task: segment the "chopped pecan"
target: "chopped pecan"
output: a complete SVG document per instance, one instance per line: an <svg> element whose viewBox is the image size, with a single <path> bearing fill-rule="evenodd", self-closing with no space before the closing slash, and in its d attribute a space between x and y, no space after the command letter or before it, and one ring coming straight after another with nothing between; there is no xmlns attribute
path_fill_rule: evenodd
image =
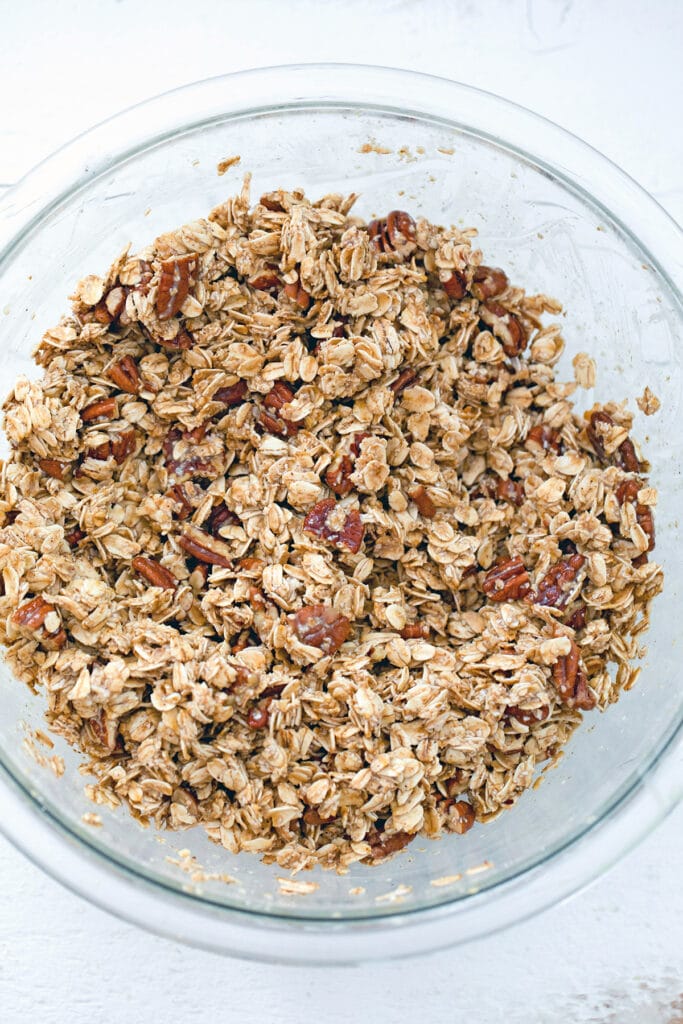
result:
<svg viewBox="0 0 683 1024"><path fill-rule="evenodd" d="M192 534L188 533L182 534L178 539L179 546L198 561L227 568L232 567L232 561L222 549L216 546L217 542L210 534L195 529Z"/></svg>
<svg viewBox="0 0 683 1024"><path fill-rule="evenodd" d="M209 516L207 523L207 529L210 534L215 537L219 537L221 529L228 524L233 525L240 525L240 521L237 515L222 502L214 507Z"/></svg>
<svg viewBox="0 0 683 1024"><path fill-rule="evenodd" d="M213 400L220 402L229 407L233 407L242 403L245 399L248 392L248 388L245 381L239 381L232 385L218 389L212 396Z"/></svg>
<svg viewBox="0 0 683 1024"><path fill-rule="evenodd" d="M586 605L580 601L577 606L564 619L565 624L577 632L585 628L586 622Z"/></svg>
<svg viewBox="0 0 683 1024"><path fill-rule="evenodd" d="M466 279L465 274L460 271L454 270L449 278L442 282L442 286L448 297L454 300L459 300L465 297L466 291Z"/></svg>
<svg viewBox="0 0 683 1024"><path fill-rule="evenodd" d="M395 253L401 256L407 256L415 250L416 226L415 222L411 215L404 211L393 210L384 218L373 220L368 225L368 232L372 246L379 252L390 253Z"/></svg>
<svg viewBox="0 0 683 1024"><path fill-rule="evenodd" d="M533 603L563 609L572 597L575 590L574 583L585 561L585 556L575 553L553 565L539 583L537 591L532 598Z"/></svg>
<svg viewBox="0 0 683 1024"><path fill-rule="evenodd" d="M187 492L183 484L176 484L170 488L167 494L176 504L180 506L179 510L176 514L179 520L187 519L193 513L193 506L189 499Z"/></svg>
<svg viewBox="0 0 683 1024"><path fill-rule="evenodd" d="M281 415L281 409L294 400L294 391L284 381L277 381L263 400L263 407L260 412L259 421L262 427L272 433L280 436L287 437L293 436L301 429L301 425L297 422L290 421Z"/></svg>
<svg viewBox="0 0 683 1024"><path fill-rule="evenodd" d="M415 834L402 831L389 834L384 831L382 826L369 831L371 832L365 837L371 848L371 856L373 861L379 861L405 848L415 838Z"/></svg>
<svg viewBox="0 0 683 1024"><path fill-rule="evenodd" d="M360 454L360 452L362 443L366 438L372 435L368 432L362 431L355 434L350 446L351 455L356 459Z"/></svg>
<svg viewBox="0 0 683 1024"><path fill-rule="evenodd" d="M87 535L79 528L77 527L65 534L65 540L71 548L76 548Z"/></svg>
<svg viewBox="0 0 683 1024"><path fill-rule="evenodd" d="M298 277L295 283L287 283L284 288L285 295L303 310L307 309L311 301L311 297L304 289L301 285Z"/></svg>
<svg viewBox="0 0 683 1024"><path fill-rule="evenodd" d="M95 321L104 324L110 324L116 321L122 312L126 301L126 290L121 286L114 286L94 308L93 312Z"/></svg>
<svg viewBox="0 0 683 1024"><path fill-rule="evenodd" d="M595 453L601 461L606 461L606 452L604 438L604 433L610 431L615 424L614 420L608 413L599 410L591 413L586 431L588 438Z"/></svg>
<svg viewBox="0 0 683 1024"><path fill-rule="evenodd" d="M194 340L191 334L185 330L180 330L172 339L165 339L158 337L155 340L160 346L168 350L175 351L186 351L193 347Z"/></svg>
<svg viewBox="0 0 683 1024"><path fill-rule="evenodd" d="M112 453L110 440L88 449L85 451L85 457L94 459L100 461L105 461L111 457Z"/></svg>
<svg viewBox="0 0 683 1024"><path fill-rule="evenodd" d="M413 384L418 378L418 373L412 368L408 367L403 369L395 381L389 386L391 391L397 394Z"/></svg>
<svg viewBox="0 0 683 1024"><path fill-rule="evenodd" d="M259 201L266 209L272 212L284 212L284 208L279 200L273 198L271 194L264 194Z"/></svg>
<svg viewBox="0 0 683 1024"><path fill-rule="evenodd" d="M365 529L358 511L353 509L347 512L333 499L324 499L316 504L305 517L304 524L305 531L338 547L344 548L352 553L357 553L360 549L363 540Z"/></svg>
<svg viewBox="0 0 683 1024"><path fill-rule="evenodd" d="M135 361L130 355L126 355L108 370L108 375L113 382L123 391L132 394L138 394L140 385L140 377L137 365Z"/></svg>
<svg viewBox="0 0 683 1024"><path fill-rule="evenodd" d="M55 479L62 481L65 479L65 475L68 470L70 463L54 459L39 458L37 461L39 468L47 475Z"/></svg>
<svg viewBox="0 0 683 1024"><path fill-rule="evenodd" d="M655 546L655 537L654 516L650 507L637 502L637 495L642 486L642 481L630 478L620 482L615 493L620 505L627 502L635 503L636 520L648 538L648 551L652 551Z"/></svg>
<svg viewBox="0 0 683 1024"><path fill-rule="evenodd" d="M421 515L427 518L434 518L436 514L436 508L424 485L419 485L409 491L409 496L416 505Z"/></svg>
<svg viewBox="0 0 683 1024"><path fill-rule="evenodd" d="M108 717L102 708L96 715L87 720L84 727L86 734L89 732L92 738L105 754L112 754L117 750L123 753L123 744L118 732L118 720Z"/></svg>
<svg viewBox="0 0 683 1024"><path fill-rule="evenodd" d="M83 422L91 422L98 419L113 419L116 415L116 399L113 397L107 397L96 401L88 405L81 410L80 415Z"/></svg>
<svg viewBox="0 0 683 1024"><path fill-rule="evenodd" d="M496 482L496 496L498 500L505 501L518 506L523 504L525 495L523 483L508 478L506 479L498 479Z"/></svg>
<svg viewBox="0 0 683 1024"><path fill-rule="evenodd" d="M254 730L264 729L268 726L269 720L269 711L267 707L257 706L250 709L247 716L247 723L250 728Z"/></svg>
<svg viewBox="0 0 683 1024"><path fill-rule="evenodd" d="M484 301L494 297L504 292L508 285L508 279L504 271L498 268L481 265L474 270L471 292L479 301Z"/></svg>
<svg viewBox="0 0 683 1024"><path fill-rule="evenodd" d="M280 284L280 278L272 269L250 278L248 282L250 286L256 290L267 291L277 290Z"/></svg>
<svg viewBox="0 0 683 1024"><path fill-rule="evenodd" d="M649 560L647 552L644 552L632 559L632 563L633 567L639 568L648 563Z"/></svg>
<svg viewBox="0 0 683 1024"><path fill-rule="evenodd" d="M206 474L212 472L212 466L211 462L200 456L187 455L178 457L177 446L181 441L186 448L187 442L179 428L171 428L163 442L163 449L168 472L177 476L189 476Z"/></svg>
<svg viewBox="0 0 683 1024"><path fill-rule="evenodd" d="M55 607L44 599L40 594L17 608L12 617L13 623L17 625L34 631L42 626L48 614L55 611Z"/></svg>
<svg viewBox="0 0 683 1024"><path fill-rule="evenodd" d="M484 323L491 328L492 332L500 341L506 355L510 357L516 357L525 349L527 342L526 333L519 317L514 314L497 301L491 299L481 304L479 311L479 315Z"/></svg>
<svg viewBox="0 0 683 1024"><path fill-rule="evenodd" d="M335 820L334 816L330 817L322 818L317 810L309 807L305 811L302 816L304 823L312 827L319 827L330 823Z"/></svg>
<svg viewBox="0 0 683 1024"><path fill-rule="evenodd" d="M184 440L197 444L201 443L204 438L211 423L211 420L206 420L192 429L183 431L182 436Z"/></svg>
<svg viewBox="0 0 683 1024"><path fill-rule="evenodd" d="M161 261L161 271L156 301L157 318L161 321L169 320L178 313L196 283L195 278L198 262L198 257L196 253L189 253Z"/></svg>
<svg viewBox="0 0 683 1024"><path fill-rule="evenodd" d="M553 667L553 679L559 696L563 703L570 707L578 708L582 710L590 710L595 707L596 701L588 687L585 670L580 658L579 646L572 640L569 654L559 658Z"/></svg>
<svg viewBox="0 0 683 1024"><path fill-rule="evenodd" d="M525 444L531 442L539 446L546 451L552 451L559 455L562 452L563 446L561 435L553 428L545 424L537 424L528 431Z"/></svg>
<svg viewBox="0 0 683 1024"><path fill-rule="evenodd" d="M111 443L111 453L114 459L117 464L122 464L126 458L134 452L136 447L136 434L134 430L129 430L112 438Z"/></svg>
<svg viewBox="0 0 683 1024"><path fill-rule="evenodd" d="M482 583L482 588L484 592L491 601L498 602L521 599L530 592L530 581L528 573L520 557L515 557L500 561L487 572Z"/></svg>
<svg viewBox="0 0 683 1024"><path fill-rule="evenodd" d="M325 473L325 481L332 491L340 497L347 495L354 488L350 478L353 472L354 466L351 456L343 455L337 457Z"/></svg>
<svg viewBox="0 0 683 1024"><path fill-rule="evenodd" d="M475 823L476 817L475 812L471 804L466 801L459 800L454 802L448 807L446 825L449 830L458 834L462 835L466 833L472 828Z"/></svg>
<svg viewBox="0 0 683 1024"><path fill-rule="evenodd" d="M399 635L404 639L427 639L430 635L430 627L425 623L417 623L407 624L399 631Z"/></svg>
<svg viewBox="0 0 683 1024"><path fill-rule="evenodd" d="M507 712L508 716L524 726L528 727L535 724L543 722L549 717L550 709L548 705L543 705L533 709L525 709L518 706L512 706L508 707Z"/></svg>
<svg viewBox="0 0 683 1024"><path fill-rule="evenodd" d="M337 612L332 607L322 604L317 604L303 607L289 617L292 627L298 638L303 644L317 648L327 655L335 653L349 637L351 626L349 619Z"/></svg>
<svg viewBox="0 0 683 1024"><path fill-rule="evenodd" d="M133 569L153 586L159 587L165 589L175 589L179 580L169 570L154 559L144 556L135 556L132 561L132 565Z"/></svg>
<svg viewBox="0 0 683 1024"><path fill-rule="evenodd" d="M617 463L625 472L640 472L642 467L636 453L634 445L630 438L627 437L618 448L617 453Z"/></svg>

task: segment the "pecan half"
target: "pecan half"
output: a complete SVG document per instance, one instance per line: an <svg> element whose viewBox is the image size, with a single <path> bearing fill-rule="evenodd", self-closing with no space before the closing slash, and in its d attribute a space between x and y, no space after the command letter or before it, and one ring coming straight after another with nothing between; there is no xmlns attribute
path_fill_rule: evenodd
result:
<svg viewBox="0 0 683 1024"><path fill-rule="evenodd" d="M161 271L156 300L156 308L158 319L162 321L169 320L178 313L196 283L195 278L198 262L198 257L196 253L189 253L161 261Z"/></svg>
<svg viewBox="0 0 683 1024"><path fill-rule="evenodd" d="M498 479L496 482L496 499L508 502L519 507L523 504L525 496L523 485L521 482L509 479Z"/></svg>
<svg viewBox="0 0 683 1024"><path fill-rule="evenodd" d="M479 301L484 301L500 294L508 287L508 279L504 271L498 268L481 265L474 270L472 287L470 289L472 293Z"/></svg>
<svg viewBox="0 0 683 1024"><path fill-rule="evenodd" d="M364 537L365 529L357 510L352 509L347 512L333 499L324 499L316 504L305 517L304 526L305 531L338 547L343 548L352 553L357 553L360 549Z"/></svg>
<svg viewBox="0 0 683 1024"><path fill-rule="evenodd" d="M233 407L242 403L245 399L248 392L248 388L245 381L239 381L232 385L218 389L212 396L212 400L220 402L229 407Z"/></svg>
<svg viewBox="0 0 683 1024"><path fill-rule="evenodd" d="M389 834L383 831L383 827L373 829L366 837L366 840L369 844L371 848L371 856L373 861L378 861L384 859L397 852L405 848L409 843L415 839L415 834L401 831Z"/></svg>
<svg viewBox="0 0 683 1024"><path fill-rule="evenodd" d="M442 286L448 297L454 300L459 300L465 297L466 291L466 279L465 274L460 271L454 270L449 278L442 282Z"/></svg>
<svg viewBox="0 0 683 1024"><path fill-rule="evenodd" d="M490 600L496 602L519 599L524 597L530 592L530 582L529 575L520 557L515 557L500 561L487 572L482 583L482 589Z"/></svg>
<svg viewBox="0 0 683 1024"><path fill-rule="evenodd" d="M260 412L259 422L263 428L274 434L285 437L294 436L301 428L301 424L289 420L281 415L281 409L294 400L294 391L283 381L277 381L263 400L263 407Z"/></svg>
<svg viewBox="0 0 683 1024"><path fill-rule="evenodd" d="M546 451L552 451L559 455L562 451L563 447L561 436L555 429L545 424L538 424L529 429L525 442L525 444L531 443L539 446Z"/></svg>
<svg viewBox="0 0 683 1024"><path fill-rule="evenodd" d="M175 589L179 580L169 570L154 559L144 556L135 556L131 563L134 570L152 585L164 589Z"/></svg>
<svg viewBox="0 0 683 1024"><path fill-rule="evenodd" d="M375 219L368 224L368 232L372 246L379 252L390 253L395 253L401 256L407 256L415 250L416 226L415 222L411 215L404 211L393 210L385 218Z"/></svg>
<svg viewBox="0 0 683 1024"><path fill-rule="evenodd" d="M354 469L353 461L350 456L342 455L337 458L327 470L324 478L326 483L334 493L341 497L347 495L354 488L350 478Z"/></svg>
<svg viewBox="0 0 683 1024"><path fill-rule="evenodd" d="M510 357L516 357L525 349L527 342L526 333L519 317L495 300L489 299L480 306L479 315L483 321L500 341L506 355Z"/></svg>
<svg viewBox="0 0 683 1024"><path fill-rule="evenodd" d="M567 706L585 710L590 710L595 707L596 702L594 697L588 688L585 670L580 658L579 646L572 640L569 654L560 658L553 667L553 679L560 698Z"/></svg>
<svg viewBox="0 0 683 1024"><path fill-rule="evenodd" d="M195 529L193 534L185 533L178 538L178 545L191 556L202 562L228 568L232 567L232 561L222 549L216 546L218 542L209 534Z"/></svg>
<svg viewBox="0 0 683 1024"><path fill-rule="evenodd" d="M534 709L525 709L518 706L512 706L508 707L507 712L508 716L522 725L527 727L545 721L549 717L550 709L546 704Z"/></svg>
<svg viewBox="0 0 683 1024"><path fill-rule="evenodd" d="M80 415L83 422L91 422L98 419L113 419L116 415L116 399L113 397L107 397L96 401L88 405L81 410Z"/></svg>
<svg viewBox="0 0 683 1024"><path fill-rule="evenodd" d="M573 585L585 561L585 557L577 553L571 555L552 566L539 583L536 594L532 598L533 603L563 609L572 597L575 589Z"/></svg>
<svg viewBox="0 0 683 1024"><path fill-rule="evenodd" d="M617 463L625 472L640 472L642 467L636 453L634 445L630 438L627 437L618 448L617 453Z"/></svg>
<svg viewBox="0 0 683 1024"><path fill-rule="evenodd" d="M311 301L311 297L301 285L298 277L295 283L286 283L284 289L285 295L289 298L298 306L303 310L307 309Z"/></svg>
<svg viewBox="0 0 683 1024"><path fill-rule="evenodd" d="M327 655L335 653L349 637L351 626L349 619L335 611L332 607L321 604L305 606L288 617L296 635L303 644L317 648Z"/></svg>
<svg viewBox="0 0 683 1024"><path fill-rule="evenodd" d="M421 515L427 518L434 518L436 514L436 508L425 487L421 485L419 485L409 491L409 496L417 507Z"/></svg>
<svg viewBox="0 0 683 1024"><path fill-rule="evenodd" d="M135 361L130 355L126 355L108 370L108 377L123 391L132 394L138 394L140 385L140 377L137 365Z"/></svg>
<svg viewBox="0 0 683 1024"><path fill-rule="evenodd" d="M46 475L58 480L63 481L68 470L70 463L52 459L46 459L40 458L36 460L39 467Z"/></svg>

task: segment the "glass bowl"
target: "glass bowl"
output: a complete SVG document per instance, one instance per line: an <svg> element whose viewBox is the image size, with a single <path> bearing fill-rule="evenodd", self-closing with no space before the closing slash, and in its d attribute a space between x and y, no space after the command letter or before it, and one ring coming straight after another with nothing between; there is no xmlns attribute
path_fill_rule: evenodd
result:
<svg viewBox="0 0 683 1024"><path fill-rule="evenodd" d="M570 380L572 355L588 349L598 361L598 383L579 402L628 398L661 496L657 520L657 555L666 570L665 594L656 602L643 671L637 686L605 714L590 714L558 766L508 814L465 835L415 841L405 854L377 867L354 866L345 877L316 871L298 880L318 882L313 893L284 893L278 879L286 873L246 854L235 857L207 841L199 830L169 834L141 828L122 810L99 809L102 827L87 825L82 816L96 809L84 796L78 755L57 738L51 751L34 736L41 725L43 701L3 670L0 721L0 827L31 859L75 891L114 913L166 935L221 952L281 961L350 962L408 954L482 936L544 908L597 876L657 824L681 795L683 695L678 668L683 550L678 538L682 456L683 342L681 232L656 203L614 165L560 128L495 96L429 76L368 67L310 65L252 71L201 82L144 103L93 129L54 155L3 198L0 208L1 365L5 391L19 372L36 374L30 355L42 332L67 309L66 297L82 274L103 271L128 241L139 247L161 232L203 214L238 188L243 170L253 172L253 195L273 188L302 186L314 197L329 191L360 192L357 210L368 217L398 207L443 222L477 226L487 262L509 268L511 280L562 300L567 347L559 372ZM662 400L661 412L647 421L634 404L646 383ZM220 178L215 165L238 153L242 162ZM46 763L55 753L65 758L66 772L59 778ZM228 872L232 885L213 876Z"/></svg>

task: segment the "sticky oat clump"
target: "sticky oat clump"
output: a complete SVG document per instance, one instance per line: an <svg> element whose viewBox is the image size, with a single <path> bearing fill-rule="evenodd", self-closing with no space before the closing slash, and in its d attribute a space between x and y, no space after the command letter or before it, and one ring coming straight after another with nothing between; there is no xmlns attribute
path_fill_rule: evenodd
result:
<svg viewBox="0 0 683 1024"><path fill-rule="evenodd" d="M630 433L631 416L613 401L580 418L572 410L572 384L554 379L563 344L558 327L540 321L560 307L545 296L528 296L472 247L473 232L442 228L398 210L367 224L350 214L355 196L330 195L312 203L300 192L273 191L250 207L248 179L241 194L136 254L124 251L104 278L89 275L76 288L72 313L45 334L35 356L45 375L37 382L18 380L4 410L11 450L1 481L2 636L13 671L45 696L49 726L84 753L97 782L89 791L101 804L127 803L134 817L176 830L198 824L230 851L253 851L289 870L320 864L343 872L353 861L376 862L404 848L415 835L462 834L511 806L588 712L607 708L635 679L650 600L661 589L662 571L653 563L655 494Z"/></svg>

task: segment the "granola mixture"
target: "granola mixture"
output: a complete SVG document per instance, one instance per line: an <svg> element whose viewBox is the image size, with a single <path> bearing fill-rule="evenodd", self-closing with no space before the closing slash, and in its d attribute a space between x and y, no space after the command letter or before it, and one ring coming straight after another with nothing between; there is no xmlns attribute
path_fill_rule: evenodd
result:
<svg viewBox="0 0 683 1024"><path fill-rule="evenodd" d="M540 322L561 308L546 296L528 296L472 247L473 232L439 227L398 210L368 224L349 214L355 197L331 195L312 203L300 192L272 191L250 208L247 179L241 194L134 255L124 251L104 279L89 275L77 287L72 314L46 333L35 357L45 373L40 382L20 379L6 403L5 429L12 447L0 484L1 637L13 672L46 695L48 724L86 755L99 804L126 803L136 818L176 830L198 824L230 851L253 851L287 869L380 861L420 834L462 833L513 805L543 763L556 758L585 711L603 710L634 682L651 598L661 589L662 572L653 562L655 494L629 432L632 419L623 404L609 403L578 418L569 400L577 384L557 382L553 369L564 347L558 326ZM574 361L577 381L591 386L595 365L585 354Z"/></svg>

